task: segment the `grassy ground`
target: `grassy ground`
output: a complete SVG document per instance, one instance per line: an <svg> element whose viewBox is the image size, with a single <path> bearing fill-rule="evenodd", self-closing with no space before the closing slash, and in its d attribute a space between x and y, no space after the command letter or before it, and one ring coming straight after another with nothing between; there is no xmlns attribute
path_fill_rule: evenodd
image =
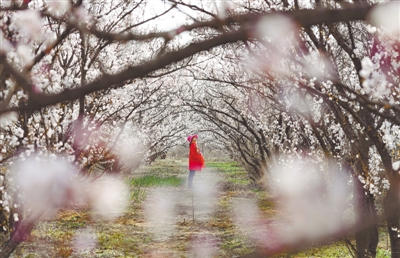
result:
<svg viewBox="0 0 400 258"><path fill-rule="evenodd" d="M54 215L43 219L35 228L30 239L19 247L13 257L241 257L253 252L256 247L245 232L235 223L234 206L239 203L255 203L264 219L272 218L279 215L266 191L254 187L241 167L233 162L208 162L206 170L195 175L194 182L199 190L189 191L186 186L187 170L185 160L160 160L149 166L142 167L130 175L126 175L125 179L131 190L129 210L115 221L94 221L89 208L79 210L63 210ZM275 257L351 257L343 240L328 245L295 253L285 254ZM377 257L390 257L386 240L381 240ZM382 233L381 239L386 239L386 235Z"/></svg>

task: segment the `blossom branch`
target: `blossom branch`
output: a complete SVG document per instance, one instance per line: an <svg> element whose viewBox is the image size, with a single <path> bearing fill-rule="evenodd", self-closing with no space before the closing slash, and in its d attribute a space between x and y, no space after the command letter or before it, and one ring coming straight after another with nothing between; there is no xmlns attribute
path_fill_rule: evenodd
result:
<svg viewBox="0 0 400 258"><path fill-rule="evenodd" d="M113 75L104 74L99 80L89 83L79 88L66 90L60 93L52 95L42 94L36 93L31 95L27 105L23 107L8 107L8 103L1 103L0 109L0 113L16 110L36 110L46 106L53 105L65 101L77 99L85 95L101 90L107 89L116 84L132 79L143 77L150 73L182 60L200 52L222 45L239 41L245 41L253 37L254 24L262 17L267 16L272 14L248 14L229 17L224 20L215 19L210 21L196 23L182 27L178 32L187 31L202 27L219 28L223 25L230 24L238 24L242 26L239 30L225 33L199 43L193 43L182 49L175 51L169 52L155 59L141 65L130 67L120 73ZM285 13L280 13L287 15L302 26L306 27L314 24L327 23L332 23L341 21L364 20L371 9L371 6L355 5L356 6L340 10L328 10L324 9L314 10L302 10ZM132 35L134 34L122 35L109 33L93 30L88 30L89 33L93 33L97 37L111 40L145 40L160 37L166 38L171 37L171 33L178 33L174 30L169 32L157 33L151 33L144 35ZM15 76L19 84L30 93L31 84L28 78L8 65L7 67L11 74ZM5 62L5 57L2 53L1 57Z"/></svg>

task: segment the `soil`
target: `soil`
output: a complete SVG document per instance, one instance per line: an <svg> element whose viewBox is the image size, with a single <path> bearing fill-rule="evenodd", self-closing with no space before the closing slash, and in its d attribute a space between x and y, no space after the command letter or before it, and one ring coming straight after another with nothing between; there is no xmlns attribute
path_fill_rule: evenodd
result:
<svg viewBox="0 0 400 258"><path fill-rule="evenodd" d="M216 163L194 176L195 190L188 189L186 183L175 187L131 187L132 197L128 208L123 215L114 220L98 220L89 207L77 209L66 209L47 214L36 225L29 239L18 247L11 257L72 257L76 258L109 257L167 257L171 258L194 257L204 258L211 257L253 257L260 245L269 245L275 240L265 233L278 216L281 220L286 217L279 212L267 192L262 188L252 185L243 169L232 163ZM128 183L131 178L141 178L147 175L168 176L178 177L185 181L187 176L186 162L172 160L159 162L124 176ZM304 249L294 253L283 253L274 257L351 257L343 241L335 241L327 245ZM383 230L377 257L389 257L387 235ZM264 239L263 244L254 239Z"/></svg>
<svg viewBox="0 0 400 258"><path fill-rule="evenodd" d="M147 187L143 201L132 200L128 210L124 215L113 221L98 221L93 218L90 208L75 210L70 209L58 211L55 216L48 216L38 223L34 230L30 239L19 246L12 257L239 257L249 253L254 249L254 245L245 235L236 222L235 204L257 200L257 194L248 187L231 185L225 181L224 175L211 168L206 168L201 173L197 173L194 179L195 189L188 189L185 184L178 187ZM177 174L186 178L186 171L178 168Z"/></svg>

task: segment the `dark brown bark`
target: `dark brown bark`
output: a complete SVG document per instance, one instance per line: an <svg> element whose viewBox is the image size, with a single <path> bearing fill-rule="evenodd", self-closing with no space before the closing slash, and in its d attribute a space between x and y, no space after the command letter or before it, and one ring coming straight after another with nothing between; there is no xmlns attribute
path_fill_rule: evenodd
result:
<svg viewBox="0 0 400 258"><path fill-rule="evenodd" d="M57 94L49 95L30 92L32 89L30 80L23 74L15 69L7 63L4 53L0 55L0 60L4 63L6 68L24 89L30 93L28 103L25 107L19 108L9 108L7 103L3 103L0 107L0 113L14 110L23 109L36 110L46 106L53 105L65 101L78 99L85 95L98 91L110 88L114 85L133 79L142 77L160 69L189 57L202 51L226 44L240 41L244 41L253 38L253 29L256 22L265 15L249 14L229 17L222 24L218 18L207 22L198 23L182 28L183 31L204 27L210 27L219 29L225 24L240 24L242 28L233 32L225 33L199 43L194 43L177 51L167 53L154 60L149 61L141 65L130 67L120 73L113 75L104 74L99 80L86 84L79 88L66 90ZM284 13L300 25L306 27L316 24L324 23L328 24L342 21L365 20L366 16L372 7L372 6L363 5L337 10L322 9L318 10L301 10ZM94 34L99 37L111 40L137 40L139 35L121 35L122 39L104 32L89 31L83 30L85 32ZM144 40L159 37L168 38L171 33L167 33L145 35L139 38Z"/></svg>
<svg viewBox="0 0 400 258"><path fill-rule="evenodd" d="M398 237L400 228L399 220L400 216L399 187L391 185L389 190L386 195L384 207L385 209L387 228L389 234L391 250L391 258L400 258L400 238Z"/></svg>
<svg viewBox="0 0 400 258"><path fill-rule="evenodd" d="M359 226L358 225L359 230L355 233L356 247L356 258L365 258L376 257L377 249L379 238L377 220L377 216L374 197L370 194L364 194L363 186L359 180L355 179L357 189L359 198L358 202Z"/></svg>
<svg viewBox="0 0 400 258"><path fill-rule="evenodd" d="M0 258L4 258L8 257L13 253L17 246L28 238L36 222L42 214L35 214L37 215L32 215L30 216L25 220L15 224L16 225L15 231L12 232L11 235L10 239L2 249L0 253Z"/></svg>

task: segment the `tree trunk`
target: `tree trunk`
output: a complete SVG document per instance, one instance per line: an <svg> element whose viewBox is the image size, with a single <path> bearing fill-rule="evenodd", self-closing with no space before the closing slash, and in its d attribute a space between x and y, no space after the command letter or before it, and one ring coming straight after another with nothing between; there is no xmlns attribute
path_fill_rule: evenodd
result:
<svg viewBox="0 0 400 258"><path fill-rule="evenodd" d="M364 195L363 202L363 209L359 218L361 223L367 224L366 226L360 228L360 230L355 233L356 245L356 258L365 258L376 257L377 247L379 240L378 228L376 218L376 211L374 203L373 197L369 195L368 196Z"/></svg>
<svg viewBox="0 0 400 258"><path fill-rule="evenodd" d="M356 240L356 257L359 258L376 257L377 247L379 239L378 229L377 222L377 213L375 205L375 200L374 195L370 193L365 191L360 181L356 179L358 191L360 195L360 218L360 231L356 232L355 236ZM369 169L369 151L372 146L372 141L366 139L367 136L361 133L360 132L358 136L359 142L359 153L360 157L357 161L358 174L370 174Z"/></svg>
<svg viewBox="0 0 400 258"><path fill-rule="evenodd" d="M400 212L399 191L399 187L395 187L391 185L391 187L387 193L385 200L385 212L386 216L387 228L389 234L391 247L391 258L400 258L400 236L399 238L400 230Z"/></svg>

